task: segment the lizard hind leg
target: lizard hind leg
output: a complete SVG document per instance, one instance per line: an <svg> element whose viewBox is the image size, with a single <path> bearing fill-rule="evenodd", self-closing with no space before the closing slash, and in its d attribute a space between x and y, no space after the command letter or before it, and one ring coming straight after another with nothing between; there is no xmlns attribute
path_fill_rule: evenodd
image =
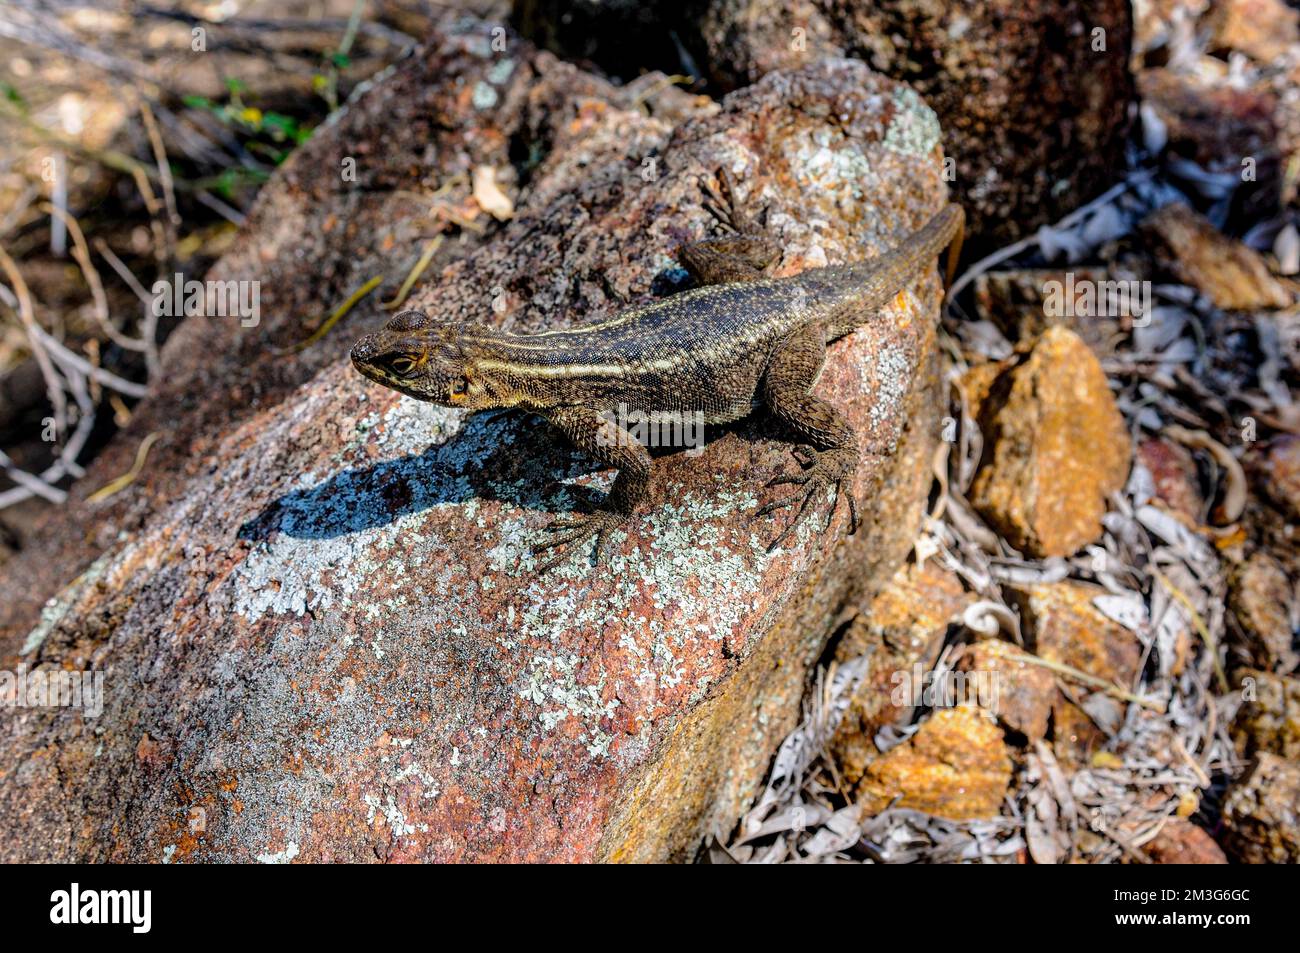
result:
<svg viewBox="0 0 1300 953"><path fill-rule="evenodd" d="M829 531L840 497L847 499L849 514L849 533L855 532L859 523L852 483L858 464L858 440L854 429L830 403L810 393L825 358L825 335L820 325L808 325L796 332L782 344L770 362L764 379L762 394L764 403L775 416L808 444L795 450L801 471L777 476L767 486L792 485L797 489L788 496L763 506L755 514L756 519L789 507L797 507L793 517L768 547L768 553L779 547L809 515L815 502L829 489L834 493L824 529Z"/></svg>

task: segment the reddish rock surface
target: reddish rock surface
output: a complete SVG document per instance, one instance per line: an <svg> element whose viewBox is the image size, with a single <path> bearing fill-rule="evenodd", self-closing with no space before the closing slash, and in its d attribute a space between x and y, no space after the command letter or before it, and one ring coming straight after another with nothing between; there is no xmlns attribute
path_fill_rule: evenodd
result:
<svg viewBox="0 0 1300 953"><path fill-rule="evenodd" d="M1054 326L1043 333L1023 361L1003 374L993 385L980 410L986 445L983 462L972 489L972 503L1015 547L1034 556L1069 556L1099 537L1108 496L1122 487L1129 471L1129 437L1103 371L1090 349L1073 331Z"/></svg>
<svg viewBox="0 0 1300 953"><path fill-rule="evenodd" d="M953 187L967 209L974 248L1018 238L1064 215L1113 182L1123 167L1123 143L1132 88L1128 65L1133 20L1129 0L1094 0L1083 7L1069 0L989 0L976 4L954 0L687 0L683 2L607 2L574 4L565 0L520 0L515 7L523 23L553 48L580 56L596 56L603 67L622 76L634 76L638 67L702 74L721 90L741 87L772 71L844 55L860 58L882 73L911 84L939 114L945 130L945 149L955 162Z"/></svg>
<svg viewBox="0 0 1300 953"><path fill-rule="evenodd" d="M1199 488L1196 463L1190 451L1180 444L1160 437L1148 437L1137 443L1136 458L1151 472L1156 498L1194 527L1200 525L1205 508L1205 503Z"/></svg>
<svg viewBox="0 0 1300 953"><path fill-rule="evenodd" d="M1219 846L1207 832L1186 819L1174 817L1169 819L1154 838L1143 846L1142 850L1155 864L1227 864L1228 860Z"/></svg>
<svg viewBox="0 0 1300 953"><path fill-rule="evenodd" d="M914 507L937 432L933 337L941 284L928 273L875 323L835 346L817 391L844 409L871 446L899 444L894 455L866 455L856 486L867 525L846 542L842 507L830 535L802 532L787 550L765 555L769 527L748 522L766 479L793 466L788 446L757 421L721 434L701 457L666 456L652 478L653 507L616 541L611 562L592 574L578 561L539 579L527 551L546 521L610 480L533 419L469 417L410 401L365 383L347 365L349 343L388 317L380 311L432 235L475 212L468 185L474 167L491 165L518 213L446 243L408 302L436 314L536 329L594 318L676 280L674 252L710 227L700 203L699 178L726 164L786 248L779 273L876 254L928 219L944 202L936 119L913 92L844 60L771 76L715 108L616 89L515 41L494 52L489 26L467 21L433 38L316 135L266 187L238 245L211 276L262 281L262 324L191 318L167 343L165 382L83 481L91 489L126 470L146 433L162 434L138 480L102 504L75 501L47 521L41 541L1 570L0 664L104 673L103 713L94 719L72 708L15 708L0 739L0 856L7 860L553 860L690 858L705 834L728 829L760 785L775 746L797 720L804 681L843 605L890 577L914 531L899 515ZM385 284L318 344L288 355L330 309L375 273ZM340 179L345 159L356 158L358 182Z"/></svg>

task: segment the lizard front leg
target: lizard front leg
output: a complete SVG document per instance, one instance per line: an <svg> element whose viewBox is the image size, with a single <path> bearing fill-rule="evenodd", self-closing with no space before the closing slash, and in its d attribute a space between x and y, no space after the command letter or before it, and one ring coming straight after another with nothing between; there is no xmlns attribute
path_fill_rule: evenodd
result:
<svg viewBox="0 0 1300 953"><path fill-rule="evenodd" d="M780 247L738 205L729 173L724 169L718 169L717 176L719 184L716 188L704 188L708 199L704 206L727 234L720 237L704 239L684 246L679 254L682 263L699 285L713 285L755 280L762 277L766 269L780 258Z"/></svg>
<svg viewBox="0 0 1300 953"><path fill-rule="evenodd" d="M534 556L557 549L538 569L544 571L563 561L588 539L595 538L595 560L599 561L602 545L609 532L625 524L643 501L647 493L652 459L645 447L607 415L585 407L562 407L546 412L545 417L576 446L606 465L618 468L618 474L604 504L593 512L556 519L543 530L550 536L532 548Z"/></svg>
<svg viewBox="0 0 1300 953"><path fill-rule="evenodd" d="M834 495L826 525L828 530L841 495L847 499L850 517L850 534L856 531L858 520L852 482L859 460L857 434L847 421L830 403L810 393L825 360L825 335L820 325L808 325L794 333L782 343L769 363L762 387L762 400L776 417L812 446L797 453L803 468L801 472L779 476L769 482L768 486L791 484L800 487L792 495L760 508L755 516L762 516L798 504L794 517L768 547L768 553L780 545L808 514L815 499L827 489L833 489Z"/></svg>

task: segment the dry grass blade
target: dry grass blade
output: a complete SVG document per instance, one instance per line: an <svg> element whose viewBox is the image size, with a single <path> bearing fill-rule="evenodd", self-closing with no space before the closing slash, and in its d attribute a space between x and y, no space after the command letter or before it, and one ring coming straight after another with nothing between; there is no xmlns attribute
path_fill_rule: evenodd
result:
<svg viewBox="0 0 1300 953"><path fill-rule="evenodd" d="M384 310L395 310L401 307L412 289L432 260L444 241L444 235L440 234L427 243L425 249L416 263L406 277L394 298L389 301L380 303L380 307Z"/></svg>
<svg viewBox="0 0 1300 953"><path fill-rule="evenodd" d="M142 441L137 450L132 466L126 473L110 482L87 496L86 501L92 503L99 502L114 495L133 483L142 471L150 449L159 437L161 433L155 431L148 434Z"/></svg>
<svg viewBox="0 0 1300 953"><path fill-rule="evenodd" d="M287 354L300 352L323 338L339 320L351 311L353 307L377 287L383 280L385 276L381 274L371 278L359 288L334 310L321 326L306 339L289 348L282 350L280 354Z"/></svg>

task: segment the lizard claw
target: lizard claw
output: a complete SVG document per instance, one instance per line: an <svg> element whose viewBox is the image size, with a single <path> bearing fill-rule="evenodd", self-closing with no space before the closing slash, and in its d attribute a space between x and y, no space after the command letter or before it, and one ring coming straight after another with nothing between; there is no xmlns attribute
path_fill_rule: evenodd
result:
<svg viewBox="0 0 1300 953"><path fill-rule="evenodd" d="M714 174L718 184L705 183L702 188L707 199L702 205L724 231L740 236L759 233L760 229L756 229L750 219L741 209L736 197L735 186L730 173L725 167L719 167ZM766 209L761 217L766 220Z"/></svg>
<svg viewBox="0 0 1300 953"><path fill-rule="evenodd" d="M768 488L783 485L803 485L809 482L811 478L809 474L805 473L793 473L791 474L783 474L773 478L764 485ZM763 515L761 510L758 515Z"/></svg>
<svg viewBox="0 0 1300 953"><path fill-rule="evenodd" d="M767 486L791 484L801 487L790 495L761 507L753 517L758 518L798 504L794 516L767 548L768 554L778 548L808 515L813 501L824 489L832 489L833 495L823 532L829 530L841 496L847 499L849 510L849 534L855 533L859 524L856 504L849 481L854 468L852 459L833 451L818 452L810 449L808 453L815 454L803 472L781 475L768 482Z"/></svg>
<svg viewBox="0 0 1300 953"><path fill-rule="evenodd" d="M612 530L624 524L628 520L624 515L608 510L597 510L589 514L577 514L555 519L542 530L548 537L530 547L532 555L539 556L553 550L549 558L543 560L538 567L538 572L544 572L563 562L588 540L594 538L593 565L598 564L606 542Z"/></svg>

